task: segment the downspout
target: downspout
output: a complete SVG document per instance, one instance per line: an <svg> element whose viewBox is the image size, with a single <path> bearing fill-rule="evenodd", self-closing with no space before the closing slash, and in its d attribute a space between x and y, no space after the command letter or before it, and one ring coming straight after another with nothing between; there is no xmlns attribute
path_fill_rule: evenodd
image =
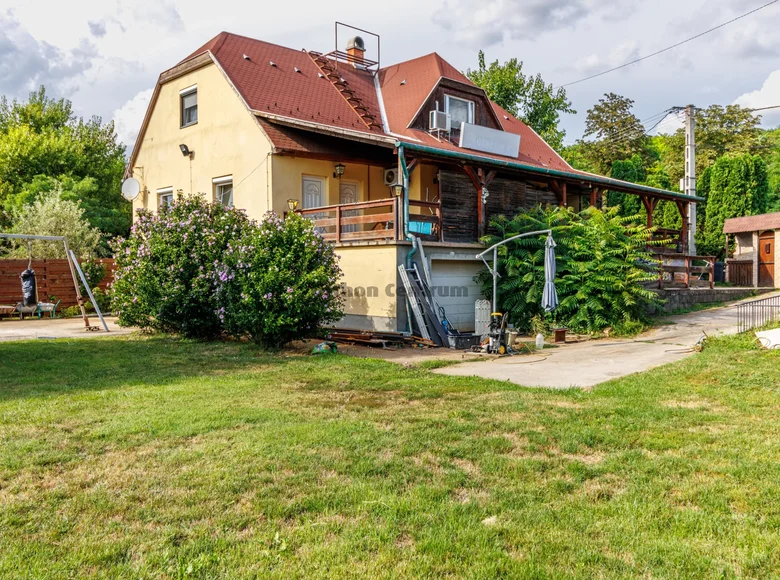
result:
<svg viewBox="0 0 780 580"><path fill-rule="evenodd" d="M406 269L412 269L413 257L417 250L417 238L410 233L408 228L409 220L409 172L406 164L403 145L400 145L398 149L399 163L403 177L403 190L402 194L403 202L403 234L405 239L411 241L412 245L411 250L406 254L405 265ZM408 304L409 297L407 297L407 317L406 332L411 334L412 330L412 324Z"/></svg>
<svg viewBox="0 0 780 580"><path fill-rule="evenodd" d="M414 254L417 252L417 238L410 233L408 228L409 222L409 173L404 154L404 147L402 144L398 149L399 162L403 178L403 230L404 238L412 242L412 247L406 257L406 264L407 270L411 268Z"/></svg>

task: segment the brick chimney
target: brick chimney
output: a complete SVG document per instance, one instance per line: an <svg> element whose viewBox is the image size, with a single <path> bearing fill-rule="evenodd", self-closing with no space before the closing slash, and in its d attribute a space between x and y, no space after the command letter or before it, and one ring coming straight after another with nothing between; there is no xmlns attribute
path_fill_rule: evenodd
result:
<svg viewBox="0 0 780 580"><path fill-rule="evenodd" d="M355 36L347 41L347 53L351 58L358 62L362 62L364 60L365 48L365 44L363 39L359 36Z"/></svg>

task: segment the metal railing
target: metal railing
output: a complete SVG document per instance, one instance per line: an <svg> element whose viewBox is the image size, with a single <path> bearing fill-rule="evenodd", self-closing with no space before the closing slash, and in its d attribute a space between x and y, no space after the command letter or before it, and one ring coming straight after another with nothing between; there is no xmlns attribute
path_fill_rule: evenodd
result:
<svg viewBox="0 0 780 580"><path fill-rule="evenodd" d="M780 320L780 295L746 302L736 305L737 313L737 323L739 332L746 332L753 329L763 327L770 323Z"/></svg>

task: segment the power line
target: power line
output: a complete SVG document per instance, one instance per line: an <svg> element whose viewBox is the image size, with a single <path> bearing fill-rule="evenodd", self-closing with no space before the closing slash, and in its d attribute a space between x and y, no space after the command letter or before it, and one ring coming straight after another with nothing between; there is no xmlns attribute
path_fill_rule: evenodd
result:
<svg viewBox="0 0 780 580"><path fill-rule="evenodd" d="M626 141L639 138L647 134L661 123L666 120L669 114L675 111L676 107L672 107L651 116L646 119L638 122L642 125L642 128L637 127L624 129L606 138L612 142ZM644 124L656 121L650 129L645 129Z"/></svg>
<svg viewBox="0 0 780 580"><path fill-rule="evenodd" d="M645 56L636 59L605 71L592 75L582 79L561 85L559 88L563 88L584 82L607 74L621 69L659 55L717 30L735 22L776 3L780 0L772 0L772 1L721 24L677 43Z"/></svg>

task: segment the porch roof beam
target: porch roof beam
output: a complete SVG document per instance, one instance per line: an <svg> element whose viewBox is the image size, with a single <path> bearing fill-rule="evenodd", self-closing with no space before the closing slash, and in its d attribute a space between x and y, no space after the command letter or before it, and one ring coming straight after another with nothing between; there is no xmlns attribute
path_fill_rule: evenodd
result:
<svg viewBox="0 0 780 580"><path fill-rule="evenodd" d="M463 163L501 168L526 174L546 176L573 184L589 184L605 189L638 195L646 195L660 199L675 201L696 202L705 201L702 197L686 195L648 186L626 182L593 174L575 173L554 169L525 164L519 162L507 161L454 151L439 149L421 144L397 141L396 147L402 146L407 150L416 152L431 158L442 158L455 159Z"/></svg>

